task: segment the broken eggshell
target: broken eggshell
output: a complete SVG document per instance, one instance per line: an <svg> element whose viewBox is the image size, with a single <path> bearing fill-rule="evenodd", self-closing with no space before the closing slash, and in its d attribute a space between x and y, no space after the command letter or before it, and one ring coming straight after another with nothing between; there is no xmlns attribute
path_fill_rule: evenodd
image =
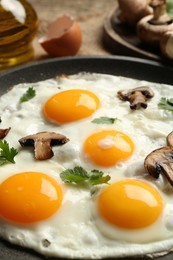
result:
<svg viewBox="0 0 173 260"><path fill-rule="evenodd" d="M63 15L50 24L47 30L47 34L39 40L39 42L43 48L50 56L55 57L67 56L71 56L76 54L80 48L82 43L82 36L80 28L77 21L71 17L67 15Z"/></svg>

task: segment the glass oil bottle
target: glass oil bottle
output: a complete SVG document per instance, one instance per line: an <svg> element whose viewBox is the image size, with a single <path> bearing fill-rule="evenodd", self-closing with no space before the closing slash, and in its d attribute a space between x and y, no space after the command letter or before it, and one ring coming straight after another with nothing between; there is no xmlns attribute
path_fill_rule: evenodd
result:
<svg viewBox="0 0 173 260"><path fill-rule="evenodd" d="M0 70L14 66L29 61L33 56L33 52L32 41L36 33L38 26L38 20L37 15L31 4L24 0L0 0Z"/></svg>

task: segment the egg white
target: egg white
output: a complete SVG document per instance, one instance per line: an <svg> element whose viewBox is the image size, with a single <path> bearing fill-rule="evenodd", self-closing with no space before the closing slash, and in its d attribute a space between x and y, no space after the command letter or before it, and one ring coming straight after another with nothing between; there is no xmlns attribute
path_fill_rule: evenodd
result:
<svg viewBox="0 0 173 260"><path fill-rule="evenodd" d="M13 243L32 248L45 255L72 258L93 258L114 257L138 255L152 255L163 254L173 248L173 225L171 220L173 216L173 189L167 181L161 176L157 181L147 175L143 166L143 161L146 155L155 149L166 144L166 137L173 129L173 117L171 112L159 110L157 104L162 96L169 98L172 91L172 86L154 83L110 75L83 73L64 78L60 77L35 83L20 84L16 86L0 98L1 123L0 128L12 127L5 139L9 144L20 151L15 158L16 164L7 164L1 167L0 183L13 174L25 171L37 171L45 173L56 179L63 186L64 196L62 206L52 217L44 221L28 225L13 224L7 223L3 220L0 221L0 236ZM67 184L63 184L58 174L65 169L74 167L81 166L87 170L98 169L112 176L110 183L126 178L133 178L144 179L156 187L162 194L165 205L163 213L154 224L146 228L138 230L132 230L116 228L102 219L97 211L97 194L105 185L93 187L89 191L87 187ZM45 119L42 112L43 105L50 96L61 91L69 89L86 89L96 94L101 102L101 107L89 117L78 121L61 125L52 124ZM116 129L129 135L135 144L134 154L126 161L120 162L115 166L106 168L97 166L90 162L83 151L83 143L90 134L101 129ZM20 147L18 140L23 137L41 131L53 131L67 136L71 141L60 147L53 147L54 155L49 161L35 161L32 147L28 149ZM116 94L118 90L134 88L141 86L148 86L152 88L155 95L148 103L148 108L134 111L130 110L129 103L119 100ZM92 119L106 116L120 119L112 125L91 123ZM29 87L33 87L36 91L36 96L27 102L21 104L19 100Z"/></svg>

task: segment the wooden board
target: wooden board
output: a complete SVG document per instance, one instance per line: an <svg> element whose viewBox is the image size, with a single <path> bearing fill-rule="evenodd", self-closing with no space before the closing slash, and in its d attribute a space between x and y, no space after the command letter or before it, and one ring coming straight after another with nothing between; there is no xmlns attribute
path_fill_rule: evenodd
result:
<svg viewBox="0 0 173 260"><path fill-rule="evenodd" d="M140 41L136 34L135 28L133 28L127 24L124 23L124 24L119 21L118 16L118 9L116 9L113 13L106 18L104 24L104 29L103 40L106 47L113 53L117 55L135 56L136 57L145 58L158 61L172 63L172 61L168 60L162 56L160 50L158 49L153 49Z"/></svg>

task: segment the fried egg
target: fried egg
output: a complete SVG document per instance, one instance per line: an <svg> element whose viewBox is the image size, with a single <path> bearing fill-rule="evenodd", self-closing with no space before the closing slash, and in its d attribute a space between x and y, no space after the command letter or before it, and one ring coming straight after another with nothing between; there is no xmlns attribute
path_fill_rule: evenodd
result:
<svg viewBox="0 0 173 260"><path fill-rule="evenodd" d="M31 248L43 255L67 258L99 259L107 257L137 256L141 255L155 256L162 255L172 250L173 246L173 188L162 175L157 180L148 175L144 167L144 159L153 150L166 145L166 137L173 129L172 112L158 109L158 103L161 97L171 98L172 86L138 80L117 76L92 73L80 73L65 77L58 77L34 83L25 83L19 84L0 97L1 122L0 128L11 128L5 139L10 146L18 150L14 163L1 164L0 187L0 237L20 246ZM54 157L43 161L36 160L34 156L33 147L21 147L19 141L22 137L45 131L64 134L69 140L65 145L52 147ZM103 172L111 177L109 184L102 184L90 187L84 184L64 183L59 174L67 169L72 169L79 166L90 172L95 169ZM117 91L130 89L147 85L154 91L154 97L148 101L147 109L130 110L129 103L118 99ZM37 92L34 97L26 102L20 102L20 97L31 87ZM115 119L112 123L99 122L94 119L109 118Z"/></svg>

